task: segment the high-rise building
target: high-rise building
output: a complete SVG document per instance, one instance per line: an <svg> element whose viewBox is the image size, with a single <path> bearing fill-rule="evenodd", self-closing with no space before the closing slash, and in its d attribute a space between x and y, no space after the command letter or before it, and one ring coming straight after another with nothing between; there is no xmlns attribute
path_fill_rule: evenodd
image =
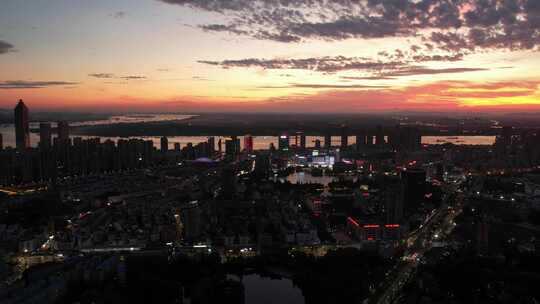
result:
<svg viewBox="0 0 540 304"><path fill-rule="evenodd" d="M68 122L64 121L60 121L59 123L58 121L57 128L58 138L60 142L61 143L65 143L69 142L69 137L70 135L69 130L69 126Z"/></svg>
<svg viewBox="0 0 540 304"><path fill-rule="evenodd" d="M244 138L244 150L248 153L253 153L253 137L250 135L245 135Z"/></svg>
<svg viewBox="0 0 540 304"><path fill-rule="evenodd" d="M411 127L407 127L399 126L395 128L393 133L390 138L390 142L394 148L400 151L402 150L409 151L415 151L421 149L421 136L420 132L417 128Z"/></svg>
<svg viewBox="0 0 540 304"><path fill-rule="evenodd" d="M215 137L208 137L208 140L207 141L209 146L210 152L209 150L210 154L210 155L214 154L215 150Z"/></svg>
<svg viewBox="0 0 540 304"><path fill-rule="evenodd" d="M414 212L425 200L426 188L426 171L422 169L413 168L409 168L401 172L401 178L403 195L403 199L404 209L410 212Z"/></svg>
<svg viewBox="0 0 540 304"><path fill-rule="evenodd" d="M278 144L278 149L281 151L285 151L289 150L290 140L289 135L285 134L283 134L279 137Z"/></svg>
<svg viewBox="0 0 540 304"><path fill-rule="evenodd" d="M356 144L357 150L358 150L366 145L366 138L365 134L360 134L356 135Z"/></svg>
<svg viewBox="0 0 540 304"><path fill-rule="evenodd" d="M384 136L384 132L382 127L381 126L377 126L376 130L375 139L375 144L380 146L386 144Z"/></svg>
<svg viewBox="0 0 540 304"><path fill-rule="evenodd" d="M22 151L30 147L29 121L29 111L28 109L22 100L20 100L14 110L15 122L16 144L17 149Z"/></svg>
<svg viewBox="0 0 540 304"><path fill-rule="evenodd" d="M49 123L40 123L40 140L39 147L43 150L47 150L51 148L52 135L51 128L51 124Z"/></svg>
<svg viewBox="0 0 540 304"><path fill-rule="evenodd" d="M306 149L306 135L303 133L301 133L300 136L300 148L302 149Z"/></svg>
<svg viewBox="0 0 540 304"><path fill-rule="evenodd" d="M391 183L387 188L385 192L385 201L386 223L389 224L398 224L402 221L403 217L403 199L402 190L399 183Z"/></svg>
<svg viewBox="0 0 540 304"><path fill-rule="evenodd" d="M315 142L315 147L316 149L320 149L321 147L321 141L318 139L316 139Z"/></svg>
<svg viewBox="0 0 540 304"><path fill-rule="evenodd" d="M341 148L347 148L348 146L348 130L346 125L342 125L341 128Z"/></svg>
<svg viewBox="0 0 540 304"><path fill-rule="evenodd" d="M332 146L332 138L331 134L326 134L324 138L324 147L327 148L331 148Z"/></svg>
<svg viewBox="0 0 540 304"><path fill-rule="evenodd" d="M181 208L180 218L183 225L183 229L184 239L195 240L200 235L201 231L201 220L202 210L197 201L193 201Z"/></svg>
<svg viewBox="0 0 540 304"><path fill-rule="evenodd" d="M181 150L181 144L177 142L178 143L174 143L174 149L176 152L180 152Z"/></svg>
<svg viewBox="0 0 540 304"><path fill-rule="evenodd" d="M166 153L168 150L168 138L164 136L165 137L161 137L161 142L160 140L161 147L161 151L162 153Z"/></svg>
<svg viewBox="0 0 540 304"><path fill-rule="evenodd" d="M225 153L227 158L231 160L237 159L236 158L236 157L240 152L240 139L236 136L232 136L231 139L226 140L225 143Z"/></svg>
<svg viewBox="0 0 540 304"><path fill-rule="evenodd" d="M3 136L1 132L0 135L0 150L3 150Z"/></svg>

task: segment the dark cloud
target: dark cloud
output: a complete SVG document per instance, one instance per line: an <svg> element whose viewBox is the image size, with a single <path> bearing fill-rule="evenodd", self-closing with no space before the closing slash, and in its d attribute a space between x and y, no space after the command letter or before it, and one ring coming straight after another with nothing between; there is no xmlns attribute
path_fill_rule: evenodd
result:
<svg viewBox="0 0 540 304"><path fill-rule="evenodd" d="M425 35L426 45L444 50L470 50L490 48L519 49L537 49L540 44L540 1L536 0L367 0L360 1L348 0L231 0L157 0L166 3L185 6L222 15L224 22L219 24L204 24L199 26L206 31L216 31L248 36L255 38L283 42L300 42L308 39L339 40L354 38L411 37Z"/></svg>
<svg viewBox="0 0 540 304"><path fill-rule="evenodd" d="M0 89L36 89L49 87L60 86L72 86L80 84L76 82L60 81L26 81L18 80L16 81L6 81L0 82Z"/></svg>
<svg viewBox="0 0 540 304"><path fill-rule="evenodd" d="M13 51L14 47L13 45L7 42L0 40L0 54L4 54L9 52L12 51Z"/></svg>

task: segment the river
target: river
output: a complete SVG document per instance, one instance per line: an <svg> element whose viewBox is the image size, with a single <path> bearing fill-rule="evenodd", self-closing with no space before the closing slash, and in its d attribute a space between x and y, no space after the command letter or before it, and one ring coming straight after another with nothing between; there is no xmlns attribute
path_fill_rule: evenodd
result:
<svg viewBox="0 0 540 304"><path fill-rule="evenodd" d="M108 124L131 123L140 123L162 121L184 120L193 117L193 115L159 114L136 114L132 115L125 115L113 116L107 119L101 120L69 123L72 126L103 125ZM422 144L434 145L448 143L452 143L458 145L492 145L495 141L495 136L422 136ZM207 141L208 136L169 136L168 140L170 148L173 148L175 143L179 143L183 147L189 143L196 144L202 142ZM3 136L3 141L4 147L15 147L15 132L13 124L4 124L0 126L0 132ZM275 136L254 136L254 150L268 149L271 143L278 147L278 138ZM306 143L307 147L314 147L317 140L324 142L324 137L320 136L306 136ZM160 148L160 136L142 136L140 137L134 137L153 141L155 147ZM39 139L39 134L35 133L31 133L30 137L31 146L37 146ZM340 146L341 136L332 136L332 145ZM350 145L355 144L356 140L355 136L349 136L348 141ZM99 137L104 141L108 139L116 141L121 137ZM30 128L35 129L39 128L39 123L31 123ZM216 143L220 139L224 140L226 137L216 136ZM92 138L96 136L73 136L72 137ZM295 144L295 137L291 137L291 144ZM243 148L243 137L240 136L241 147ZM54 128L57 123L51 123ZM248 129L245 133L249 133Z"/></svg>

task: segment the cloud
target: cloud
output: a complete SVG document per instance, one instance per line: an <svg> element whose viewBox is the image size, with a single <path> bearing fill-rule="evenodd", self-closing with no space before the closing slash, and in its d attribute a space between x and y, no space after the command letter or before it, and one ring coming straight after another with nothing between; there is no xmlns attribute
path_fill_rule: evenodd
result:
<svg viewBox="0 0 540 304"><path fill-rule="evenodd" d="M356 84L350 85L345 85L323 84L312 84L293 83L283 86L258 86L257 89L277 89L294 88L298 88L321 89L367 89L382 88L386 88L389 86L377 85L360 85Z"/></svg>
<svg viewBox="0 0 540 304"><path fill-rule="evenodd" d="M142 80L148 78L145 76L132 75L124 76L118 76L112 73L93 73L87 75L90 77L102 79L114 79L133 80Z"/></svg>
<svg viewBox="0 0 540 304"><path fill-rule="evenodd" d="M71 86L78 85L78 82L58 81L26 81L19 80L15 81L6 81L0 82L0 89L36 89L49 87L60 86Z"/></svg>
<svg viewBox="0 0 540 304"><path fill-rule="evenodd" d="M7 42L0 40L0 54L4 54L14 50L14 46L11 44Z"/></svg>
<svg viewBox="0 0 540 304"><path fill-rule="evenodd" d="M126 17L127 15L128 14L124 11L119 11L115 12L109 15L112 17L117 19L121 19Z"/></svg>
<svg viewBox="0 0 540 304"><path fill-rule="evenodd" d="M159 109L163 111L175 111L179 110L193 112L241 112L282 113L286 112L303 113L352 113L414 111L459 113L470 113L476 111L483 111L516 112L533 109L540 110L540 102L535 98L540 80L532 81L496 82L443 81L429 84L420 84L401 87L394 87L370 89L363 88L355 89L330 88L326 90L318 90L311 94L293 94L265 99L252 99L214 96L210 97L200 96L183 96L158 103ZM145 110L151 110L156 107L156 101L144 100L133 98L122 101L127 108L150 107ZM517 102L511 105L496 102L500 99L512 98Z"/></svg>
<svg viewBox="0 0 540 304"><path fill-rule="evenodd" d="M235 60L211 61L204 60L198 61L199 63L221 67L225 69L234 68L259 68L271 70L305 70L326 73L334 73L348 71L358 71L368 74L363 76L351 77L344 76L342 79L354 80L388 80L402 76L425 75L460 73L482 71L489 70L485 68L441 68L437 69L431 68L416 64L421 62L442 61L449 61L451 62L461 60L461 54L441 55L425 55L417 51L413 52L404 52L397 50L393 53L383 52L379 53L380 58L373 59L362 57L347 57L343 56L327 57L317 57L294 59L263 59L251 58Z"/></svg>
<svg viewBox="0 0 540 304"><path fill-rule="evenodd" d="M142 80L148 78L145 76L130 75L128 76L124 76L118 77L119 79L130 80Z"/></svg>
<svg viewBox="0 0 540 304"><path fill-rule="evenodd" d="M384 73L380 76L385 77L412 76L415 75L431 75L440 74L461 73L469 72L486 71L490 70L486 68L442 68L438 69L428 68L420 66L415 67L409 67L395 70L390 72Z"/></svg>
<svg viewBox="0 0 540 304"><path fill-rule="evenodd" d="M185 6L198 10L210 12L219 15L223 22L198 25L203 31L225 32L265 40L269 40L287 43L295 43L308 40L341 40L354 38L365 39L392 37L412 37L425 35L425 41L433 47L450 50L466 49L471 50L495 48L510 49L537 49L540 44L540 5L537 0L422 0L414 1L402 0L343 0L337 1L321 0L166 0L157 0L171 4Z"/></svg>
<svg viewBox="0 0 540 304"><path fill-rule="evenodd" d="M346 80L392 80L396 79L395 77L383 76L342 76L339 78Z"/></svg>
<svg viewBox="0 0 540 304"><path fill-rule="evenodd" d="M115 75L110 73L95 73L93 74L88 74L88 76L96 78L104 79L108 79L115 78Z"/></svg>
<svg viewBox="0 0 540 304"><path fill-rule="evenodd" d="M339 56L331 57L318 57L295 59L263 59L251 58L236 60L213 61L201 60L197 62L209 65L220 66L227 69L235 67L248 68L252 67L272 70L285 69L309 70L328 73L351 70L378 70L386 68L394 68L397 66L403 66L404 62L384 61L386 62L360 57L349 57Z"/></svg>

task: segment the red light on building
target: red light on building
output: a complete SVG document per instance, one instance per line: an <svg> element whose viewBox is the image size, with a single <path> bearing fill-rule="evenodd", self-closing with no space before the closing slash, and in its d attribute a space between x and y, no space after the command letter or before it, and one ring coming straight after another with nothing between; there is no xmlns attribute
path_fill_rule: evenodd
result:
<svg viewBox="0 0 540 304"><path fill-rule="evenodd" d="M379 228L380 226L376 224L367 224L369 225L365 225L362 227L367 228Z"/></svg>
<svg viewBox="0 0 540 304"><path fill-rule="evenodd" d="M401 226L398 224L386 224L385 227L388 228L398 228Z"/></svg>
<svg viewBox="0 0 540 304"><path fill-rule="evenodd" d="M368 237L367 239L368 241L372 241L375 239L372 237Z"/></svg>
<svg viewBox="0 0 540 304"><path fill-rule="evenodd" d="M360 226L358 222L351 217L348 217L347 220L352 224L358 227Z"/></svg>

